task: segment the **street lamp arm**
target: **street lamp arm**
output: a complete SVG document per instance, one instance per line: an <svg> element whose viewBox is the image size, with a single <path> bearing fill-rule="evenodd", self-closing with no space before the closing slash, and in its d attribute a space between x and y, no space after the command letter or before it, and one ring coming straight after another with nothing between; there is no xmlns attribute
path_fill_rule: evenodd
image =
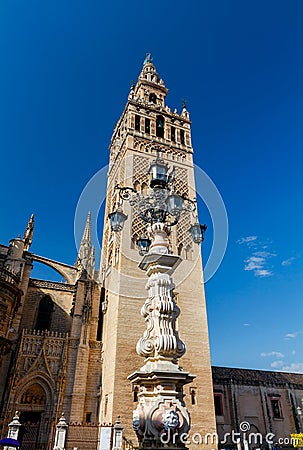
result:
<svg viewBox="0 0 303 450"><path fill-rule="evenodd" d="M119 196L122 200L126 200L126 201L131 199L131 193L137 193L137 192L134 188L129 186L123 187L119 186L119 184L118 183L115 187L115 190L119 191Z"/></svg>

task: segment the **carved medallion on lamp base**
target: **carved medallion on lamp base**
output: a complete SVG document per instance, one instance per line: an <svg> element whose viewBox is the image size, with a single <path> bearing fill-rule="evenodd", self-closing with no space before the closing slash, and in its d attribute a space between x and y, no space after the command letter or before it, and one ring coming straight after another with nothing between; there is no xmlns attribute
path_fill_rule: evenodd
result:
<svg viewBox="0 0 303 450"><path fill-rule="evenodd" d="M187 436L190 428L190 417L184 402L183 385L191 383L195 376L183 371L178 365L159 360L157 361L152 358L148 358L144 367L149 371L141 370L130 375L129 378L133 385L139 388L138 397L138 405L136 409L133 413L133 426L139 441L139 448L146 449L180 449L184 450L186 447Z"/></svg>

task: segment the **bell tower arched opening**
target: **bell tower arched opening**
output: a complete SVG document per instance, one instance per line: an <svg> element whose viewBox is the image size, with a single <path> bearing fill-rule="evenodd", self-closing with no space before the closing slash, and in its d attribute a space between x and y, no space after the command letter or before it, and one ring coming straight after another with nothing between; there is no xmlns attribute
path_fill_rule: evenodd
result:
<svg viewBox="0 0 303 450"><path fill-rule="evenodd" d="M156 117L156 136L162 138L164 138L164 117L160 115Z"/></svg>

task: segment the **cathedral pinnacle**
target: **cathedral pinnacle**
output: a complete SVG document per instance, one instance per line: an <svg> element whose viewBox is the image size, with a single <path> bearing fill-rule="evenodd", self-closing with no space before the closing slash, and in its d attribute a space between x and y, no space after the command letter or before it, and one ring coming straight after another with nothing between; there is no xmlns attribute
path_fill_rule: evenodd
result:
<svg viewBox="0 0 303 450"><path fill-rule="evenodd" d="M30 247L32 243L34 228L34 214L32 214L28 222L23 238L24 244L24 248L26 251L29 250Z"/></svg>
<svg viewBox="0 0 303 450"><path fill-rule="evenodd" d="M75 266L80 269L85 269L89 276L93 277L95 265L94 247L92 246L91 239L91 215L89 211L87 218L85 227L80 246Z"/></svg>

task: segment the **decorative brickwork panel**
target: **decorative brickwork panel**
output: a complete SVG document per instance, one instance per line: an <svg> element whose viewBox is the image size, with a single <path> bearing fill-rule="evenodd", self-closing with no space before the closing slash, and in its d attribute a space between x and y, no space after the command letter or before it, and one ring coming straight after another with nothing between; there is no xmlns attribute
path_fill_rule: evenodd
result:
<svg viewBox="0 0 303 450"><path fill-rule="evenodd" d="M136 186L138 190L142 191L142 187L144 190L144 186L148 186L149 182L149 177L148 173L150 165L150 158L135 155L133 162L133 185ZM132 224L131 235L133 243L135 244L138 238L144 234L146 228L146 224L140 217L135 207L132 211Z"/></svg>
<svg viewBox="0 0 303 450"><path fill-rule="evenodd" d="M184 195L189 196L188 179L187 169L179 167L175 167L175 181L174 183L176 192L181 195Z"/></svg>
<svg viewBox="0 0 303 450"><path fill-rule="evenodd" d="M178 253L182 256L187 259L191 259L192 239L189 231L191 223L191 218L189 213L182 213L179 221L176 227L176 238L178 250ZM188 177L187 169L179 167L175 167L175 187L177 194L189 196Z"/></svg>
<svg viewBox="0 0 303 450"><path fill-rule="evenodd" d="M125 159L122 159L120 165L119 182L120 185L123 186L124 186L125 182L124 184L125 176Z"/></svg>
<svg viewBox="0 0 303 450"><path fill-rule="evenodd" d="M192 241L189 229L190 229L191 223L191 219L189 213L182 213L182 214L179 221L177 225L177 245L179 249L180 255L187 259L191 259L190 250L191 249L193 244Z"/></svg>
<svg viewBox="0 0 303 450"><path fill-rule="evenodd" d="M149 180L148 169L149 171L150 164L150 160L149 158L135 155L133 161L133 183L138 182L142 185L142 183L147 183L148 185Z"/></svg>
<svg viewBox="0 0 303 450"><path fill-rule="evenodd" d="M107 219L105 222L103 235L102 246L102 257L103 263L102 270L105 272L110 265L116 266L119 260L121 237L120 233L113 233L110 227L109 221ZM107 201L106 206L105 217L107 218L109 213L113 211L116 208L118 200L118 193L115 189L115 187L118 183L121 187L124 185L125 175L125 158L120 161L116 161L111 173L107 193Z"/></svg>

